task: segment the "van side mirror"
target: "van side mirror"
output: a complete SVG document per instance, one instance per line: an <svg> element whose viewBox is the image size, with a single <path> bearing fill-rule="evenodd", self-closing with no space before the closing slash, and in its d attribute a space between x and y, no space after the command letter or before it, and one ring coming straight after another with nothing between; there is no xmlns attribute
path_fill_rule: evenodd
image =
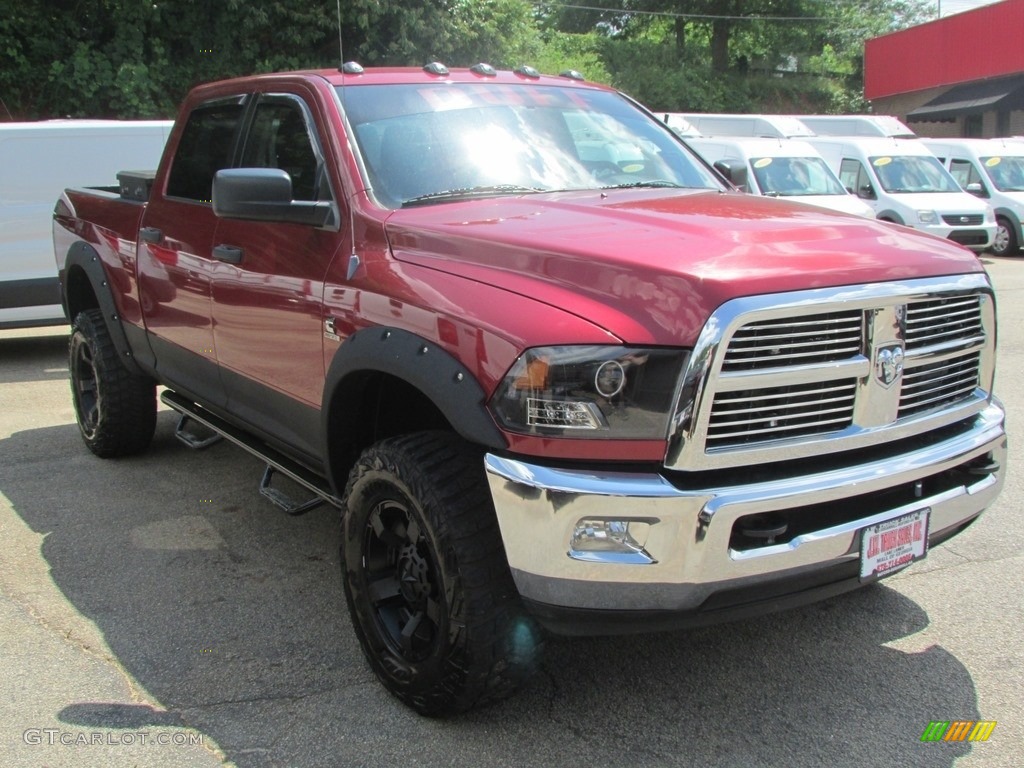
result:
<svg viewBox="0 0 1024 768"><path fill-rule="evenodd" d="M871 184L867 183L861 186L857 192L859 198L873 200L878 198Z"/></svg>
<svg viewBox="0 0 1024 768"><path fill-rule="evenodd" d="M333 208L330 202L293 200L292 181L288 172L275 168L237 168L220 170L213 176L212 205L215 215L222 218L306 224L319 227L327 224L333 216Z"/></svg>
<svg viewBox="0 0 1024 768"><path fill-rule="evenodd" d="M713 163L713 167L741 191L748 192L747 180L747 171L745 163L741 162L733 162L722 160Z"/></svg>
<svg viewBox="0 0 1024 768"><path fill-rule="evenodd" d="M966 185L965 189L967 192L980 198L989 198L990 195L981 182L973 182Z"/></svg>

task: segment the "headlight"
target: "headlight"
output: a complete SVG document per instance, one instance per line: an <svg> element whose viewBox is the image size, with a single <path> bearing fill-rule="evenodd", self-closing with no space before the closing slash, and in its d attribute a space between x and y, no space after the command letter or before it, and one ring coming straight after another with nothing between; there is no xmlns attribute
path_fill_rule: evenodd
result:
<svg viewBox="0 0 1024 768"><path fill-rule="evenodd" d="M985 209L984 219L986 223L995 223L996 219L994 210L991 206L986 204Z"/></svg>
<svg viewBox="0 0 1024 768"><path fill-rule="evenodd" d="M918 210L917 214L919 222L923 224L935 224L938 220L938 214L933 210Z"/></svg>
<svg viewBox="0 0 1024 768"><path fill-rule="evenodd" d="M676 388L688 353L677 349L653 349L616 346L559 346L529 349L519 357L504 378L492 400L492 409L502 424L510 430L534 435L617 439L666 439Z"/></svg>

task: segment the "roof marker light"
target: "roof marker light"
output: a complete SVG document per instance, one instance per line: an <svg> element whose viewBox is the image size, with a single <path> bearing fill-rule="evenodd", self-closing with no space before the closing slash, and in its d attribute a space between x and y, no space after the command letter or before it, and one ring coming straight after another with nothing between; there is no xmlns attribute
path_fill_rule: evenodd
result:
<svg viewBox="0 0 1024 768"><path fill-rule="evenodd" d="M427 73L442 76L450 74L448 68L440 62L434 61L423 66L423 70Z"/></svg>

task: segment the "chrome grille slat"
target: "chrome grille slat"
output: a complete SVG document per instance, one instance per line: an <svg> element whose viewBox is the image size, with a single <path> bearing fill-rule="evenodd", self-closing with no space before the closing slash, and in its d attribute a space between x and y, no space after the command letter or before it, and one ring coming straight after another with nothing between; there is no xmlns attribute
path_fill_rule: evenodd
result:
<svg viewBox="0 0 1024 768"><path fill-rule="evenodd" d="M808 402L798 402L773 406L772 418L788 418L792 415L798 416L802 413L806 415ZM852 394L847 397L839 398L832 398L820 401L813 401L814 405L819 406L843 402L847 404L843 407L826 409L817 408L812 412L815 414L849 412L853 399ZM744 409L716 409L716 417L734 417L754 413L764 413L764 408L748 408ZM762 423L767 418L763 415L754 419L737 419L731 418L726 422L721 422L730 426L749 423ZM786 414L786 410L798 412L794 414Z"/></svg>
<svg viewBox="0 0 1024 768"><path fill-rule="evenodd" d="M780 434L787 431L791 431L805 428L813 425L805 424L795 424L791 425L777 426L759 430L744 430L743 435L750 436L764 434L771 434L774 436L785 436ZM814 422L813 426L824 426L849 424L849 420L845 418L837 418L829 420L823 420ZM736 434L729 434L717 436L709 434L708 439L710 441L721 439L726 439L735 438ZM832 428L824 431L834 431Z"/></svg>
<svg viewBox="0 0 1024 768"><path fill-rule="evenodd" d="M905 372L900 397L899 418L917 414L939 407L952 404L971 396L977 388L979 381L978 375L979 353L974 352L969 354L916 367Z"/></svg>
<svg viewBox="0 0 1024 768"><path fill-rule="evenodd" d="M907 322L908 326L928 322L934 322L936 318L940 313L938 312L925 316L923 312L915 311L912 307L910 312L919 316L908 316ZM972 315L977 317L977 309L976 302L972 302L973 306L969 306L965 309L954 311L947 311L941 314L941 317L948 320L954 317ZM951 303L946 307L961 306L966 306L968 303L962 303L955 305Z"/></svg>
<svg viewBox="0 0 1024 768"><path fill-rule="evenodd" d="M940 332L926 336L919 336L916 340L920 343L920 347L929 346L949 341L960 340L965 336L961 333L950 331ZM979 343L984 340L980 335L974 338Z"/></svg>
<svg viewBox="0 0 1024 768"><path fill-rule="evenodd" d="M976 296L958 296L910 303L907 307L905 340L908 351L919 349L939 343L962 340L969 340L981 337L978 343L983 343L984 330L981 317L980 297Z"/></svg>
<svg viewBox="0 0 1024 768"><path fill-rule="evenodd" d="M766 361L771 363L773 367L778 367L785 364L784 361L789 360L796 360L818 356L822 354L821 349L816 351L800 352L795 352L784 355L771 355L745 358L742 362L746 364L763 362ZM858 352L860 348L859 345L842 348L833 348L831 351L841 358L850 357Z"/></svg>
<svg viewBox="0 0 1024 768"><path fill-rule="evenodd" d="M863 313L857 310L843 312L821 313L800 317L757 321L743 326L734 333L722 364L722 371L754 370L787 366L799 362L833 362L847 359L859 353L862 347L863 325Z"/></svg>
<svg viewBox="0 0 1024 768"><path fill-rule="evenodd" d="M784 436L820 434L841 429L851 423L855 398L856 380L833 381L729 393L725 396L719 395L714 402L708 426L707 439L709 443L722 443L739 444Z"/></svg>
<svg viewBox="0 0 1024 768"><path fill-rule="evenodd" d="M716 405L722 405L727 406L736 403L745 403L753 401L748 397L737 397L733 398L725 397L720 397L716 399ZM765 394L757 396L759 401L780 399L785 398L790 398L792 394L782 393ZM814 391L817 394L826 394L836 392L840 392L848 389L848 385L831 387Z"/></svg>
<svg viewBox="0 0 1024 768"><path fill-rule="evenodd" d="M912 407L917 408L923 408L938 402L947 403L953 400L961 398L972 393L975 389L975 385L969 385L957 390L944 392L943 394L915 402Z"/></svg>

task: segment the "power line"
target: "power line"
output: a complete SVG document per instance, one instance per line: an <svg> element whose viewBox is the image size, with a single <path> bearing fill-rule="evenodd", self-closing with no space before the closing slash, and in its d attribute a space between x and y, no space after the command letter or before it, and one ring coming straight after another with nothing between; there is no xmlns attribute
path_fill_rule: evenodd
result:
<svg viewBox="0 0 1024 768"><path fill-rule="evenodd" d="M640 10L591 6L544 0L533 0L535 5L552 5L568 9L583 10L630 15L636 15L703 20L763 21L833 21L834 17L809 16L729 15L675 13L677 12Z"/></svg>

